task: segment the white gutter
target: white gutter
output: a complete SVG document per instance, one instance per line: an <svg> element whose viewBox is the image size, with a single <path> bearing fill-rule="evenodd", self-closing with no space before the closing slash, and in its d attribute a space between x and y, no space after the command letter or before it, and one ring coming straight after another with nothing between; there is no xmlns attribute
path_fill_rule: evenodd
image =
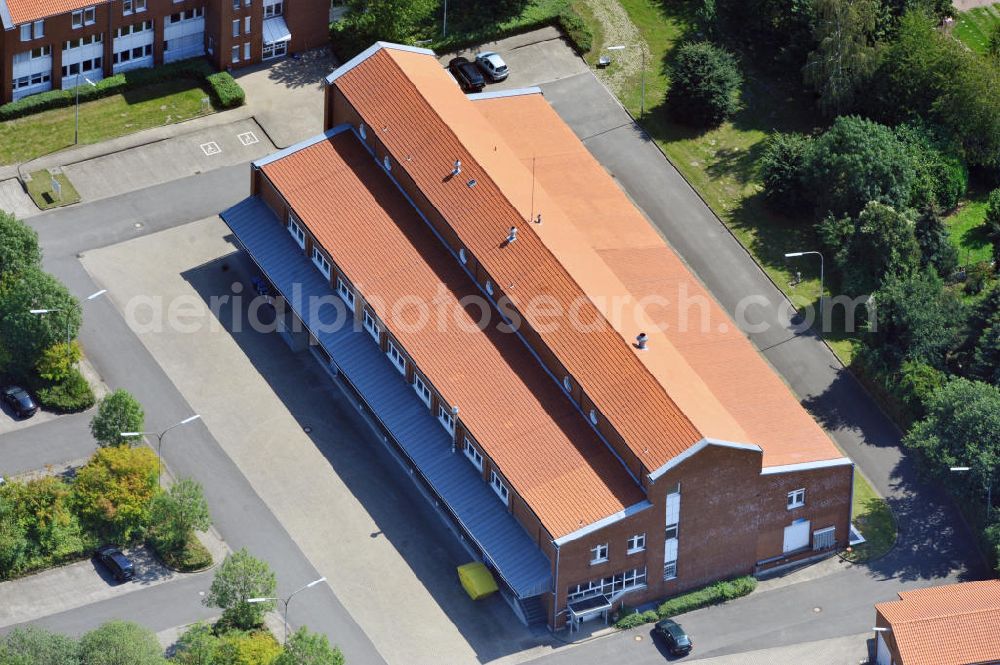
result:
<svg viewBox="0 0 1000 665"><path fill-rule="evenodd" d="M852 460L846 457L809 462L794 464L766 467L761 470L761 475L770 475L827 468L854 464Z"/></svg>
<svg viewBox="0 0 1000 665"><path fill-rule="evenodd" d="M429 49L387 42L379 41L352 58L346 63L336 69L326 77L327 85L331 84L338 78L372 56L376 53L384 48L392 49L414 53L435 56L435 53Z"/></svg>

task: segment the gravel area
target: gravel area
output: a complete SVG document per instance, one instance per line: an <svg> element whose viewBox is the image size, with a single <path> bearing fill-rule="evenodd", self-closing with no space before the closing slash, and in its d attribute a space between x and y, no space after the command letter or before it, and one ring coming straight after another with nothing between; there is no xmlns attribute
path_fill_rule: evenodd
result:
<svg viewBox="0 0 1000 665"><path fill-rule="evenodd" d="M617 97L621 97L627 86L639 75L644 58L648 66L650 56L648 46L618 0L586 0L596 19L601 23L604 33L604 47L620 45L624 45L625 49L613 51L603 51L602 55L610 55L612 61L609 67L598 69L597 75Z"/></svg>

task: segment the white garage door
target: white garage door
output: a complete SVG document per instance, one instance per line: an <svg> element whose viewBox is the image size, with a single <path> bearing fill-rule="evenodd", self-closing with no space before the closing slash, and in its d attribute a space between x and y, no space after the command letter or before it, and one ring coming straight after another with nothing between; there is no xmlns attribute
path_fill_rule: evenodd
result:
<svg viewBox="0 0 1000 665"><path fill-rule="evenodd" d="M877 633L877 644L876 665L892 665L890 652L881 633Z"/></svg>
<svg viewBox="0 0 1000 665"><path fill-rule="evenodd" d="M794 522L789 526L785 527L784 532L784 538L783 551L785 553L807 547L809 543L810 529L810 524L809 520L802 519Z"/></svg>

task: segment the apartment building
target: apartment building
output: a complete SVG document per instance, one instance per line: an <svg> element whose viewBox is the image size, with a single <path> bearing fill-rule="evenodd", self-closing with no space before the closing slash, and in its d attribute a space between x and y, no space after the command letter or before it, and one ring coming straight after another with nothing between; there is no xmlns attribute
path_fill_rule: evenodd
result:
<svg viewBox="0 0 1000 665"><path fill-rule="evenodd" d="M0 101L5 102L52 89L67 88L139 67L150 67L186 58L206 56L220 69L237 68L323 45L328 40L328 0L0 0L0 52L2 56L0 63Z"/></svg>
<svg viewBox="0 0 1000 665"><path fill-rule="evenodd" d="M639 604L719 580L828 554L848 543L853 467L738 328L535 88L466 96L428 50L379 42L328 76L324 133L253 164L251 197L221 215L284 305L285 333L295 348L307 348L368 410L386 439L443 509L465 543L493 571L505 596L522 620L555 628L604 615L618 603Z"/></svg>

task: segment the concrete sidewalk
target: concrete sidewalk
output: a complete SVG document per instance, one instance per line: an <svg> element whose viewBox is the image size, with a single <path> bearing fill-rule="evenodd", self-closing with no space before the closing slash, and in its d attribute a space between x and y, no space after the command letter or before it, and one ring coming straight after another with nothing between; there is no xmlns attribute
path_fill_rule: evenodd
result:
<svg viewBox="0 0 1000 665"><path fill-rule="evenodd" d="M685 661L695 661L702 665L775 665L796 664L821 665L864 665L869 662L869 650L868 641L872 636L871 632L811 642L717 657L699 658L695 652Z"/></svg>

